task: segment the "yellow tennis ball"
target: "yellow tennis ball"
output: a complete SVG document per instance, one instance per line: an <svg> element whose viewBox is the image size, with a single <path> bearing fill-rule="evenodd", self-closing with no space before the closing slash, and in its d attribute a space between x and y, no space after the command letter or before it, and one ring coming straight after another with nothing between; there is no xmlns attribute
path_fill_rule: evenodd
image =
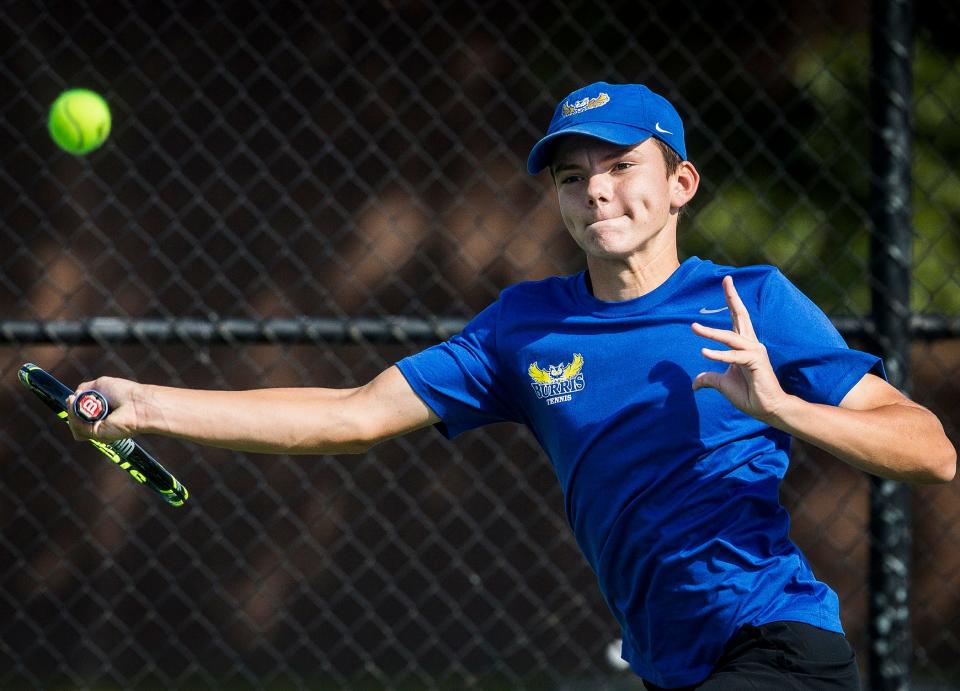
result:
<svg viewBox="0 0 960 691"><path fill-rule="evenodd" d="M111 117L109 107L103 98L95 92L85 89L72 89L61 93L51 106L48 119L48 129L55 143L67 152L77 155L83 155L91 152L101 146L108 136L111 128Z"/></svg>

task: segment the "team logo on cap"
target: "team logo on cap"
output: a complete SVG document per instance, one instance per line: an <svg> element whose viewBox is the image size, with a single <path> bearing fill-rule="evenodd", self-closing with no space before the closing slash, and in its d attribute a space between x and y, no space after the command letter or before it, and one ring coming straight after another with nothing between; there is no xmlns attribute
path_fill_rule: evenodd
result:
<svg viewBox="0 0 960 691"><path fill-rule="evenodd" d="M600 107L606 104L611 100L608 94L604 92L600 92L596 97L592 98L587 97L577 100L571 105L569 102L565 102L562 107L562 116L567 117L584 112L588 110Z"/></svg>
<svg viewBox="0 0 960 691"><path fill-rule="evenodd" d="M528 374L532 380L531 384L536 394L538 399L546 399L547 406L571 400L573 394L585 388L585 382L583 372L584 358L580 353L574 353L570 363L564 362L554 365L548 365L546 369L541 369L536 361L528 367Z"/></svg>

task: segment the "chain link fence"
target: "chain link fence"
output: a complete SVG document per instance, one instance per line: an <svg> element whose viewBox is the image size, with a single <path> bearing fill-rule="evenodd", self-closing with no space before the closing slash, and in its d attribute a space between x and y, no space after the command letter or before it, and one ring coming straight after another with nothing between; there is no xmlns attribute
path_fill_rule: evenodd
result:
<svg viewBox="0 0 960 691"><path fill-rule="evenodd" d="M1 253L0 438L0 556L0 688L635 689L641 685L609 661L617 631L564 520L557 480L531 434L508 424L469 433L452 443L428 429L358 456L321 458L253 456L152 438L145 443L190 489L192 499L179 510L162 504L60 428L15 382L18 365L33 360L72 385L100 373L201 388L357 385L471 317L513 282L580 270L582 258L562 228L548 181L526 177L523 161L561 96L590 80L643 81L672 98L687 121L689 151L704 179L681 229L681 251L725 263L776 263L859 342L869 310L869 2L651 2L647 3L509 2L70 4L9 1L0 11ZM960 265L960 61L960 12L954 2L929 0L915 3L912 308L939 327L919 331L911 357L912 395L941 416L952 439L958 440ZM847 633L864 661L868 644L868 480L846 466L800 444L781 495L793 514L794 537L841 599ZM913 490L911 615L914 689L960 688L960 492L955 484ZM58 151L46 134L45 112L59 91L76 85L99 90L113 107L114 129L105 147L82 159Z"/></svg>

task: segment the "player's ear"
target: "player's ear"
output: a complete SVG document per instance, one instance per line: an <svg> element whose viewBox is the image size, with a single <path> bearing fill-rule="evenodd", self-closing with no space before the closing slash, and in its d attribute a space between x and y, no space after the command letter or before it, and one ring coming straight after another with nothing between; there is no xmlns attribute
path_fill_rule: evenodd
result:
<svg viewBox="0 0 960 691"><path fill-rule="evenodd" d="M692 163L688 161L682 161L673 176L671 176L671 206L675 208L680 208L687 204L694 196L699 186L700 176L698 172Z"/></svg>

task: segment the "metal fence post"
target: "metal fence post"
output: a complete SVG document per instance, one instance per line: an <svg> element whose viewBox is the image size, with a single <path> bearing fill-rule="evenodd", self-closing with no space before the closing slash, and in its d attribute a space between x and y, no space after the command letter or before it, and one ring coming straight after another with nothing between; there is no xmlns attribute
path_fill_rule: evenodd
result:
<svg viewBox="0 0 960 691"><path fill-rule="evenodd" d="M876 0L873 4L871 51L872 165L870 212L872 223L871 247L872 311L876 330L874 348L884 358L890 383L904 391L909 390L910 292L912 248L911 206L911 133L912 5L910 0ZM908 487L899 482L872 478L870 514L870 644L869 667L870 689L902 691L909 688L912 651L908 602L911 540Z"/></svg>

